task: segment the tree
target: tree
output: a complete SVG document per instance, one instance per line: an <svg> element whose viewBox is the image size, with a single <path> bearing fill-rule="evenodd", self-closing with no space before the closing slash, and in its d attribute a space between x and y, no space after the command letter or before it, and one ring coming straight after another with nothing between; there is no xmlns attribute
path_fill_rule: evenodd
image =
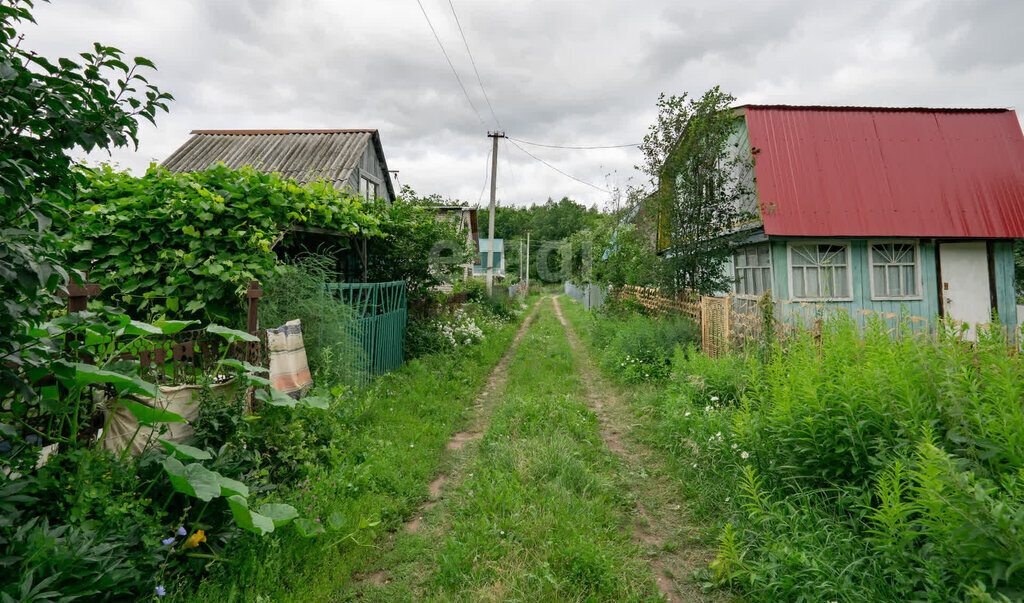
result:
<svg viewBox="0 0 1024 603"><path fill-rule="evenodd" d="M644 165L640 168L649 176L654 190L645 203L659 216L659 236L663 238L662 285L672 291L695 291L707 294L729 288L730 281L722 268L733 250L735 228L745 215L738 205L747 193L742 181L736 176L746 154L738 151L733 137L738 130L739 118L729 109L735 98L716 87L708 91L699 99L688 99L687 95L677 96L660 95L658 102L658 117L640 147L644 155Z"/></svg>
<svg viewBox="0 0 1024 603"><path fill-rule="evenodd" d="M149 83L139 70L155 67L144 57L135 57L129 66L121 50L99 44L75 58L60 58L53 62L21 47L23 36L18 35L17 26L32 21L32 0L9 0L0 5L0 301L0 400L5 399L14 388L27 397L33 393L25 380L26 362L31 364L34 353L26 352L27 347L45 348L46 340L37 340L27 332L56 301L55 294L69 283L56 233L51 228L54 217L62 212L58 204L46 200L56 197L72 198L78 181L71 153L76 149L87 151L137 145L139 118L153 122L158 110L166 111L170 96Z"/></svg>
<svg viewBox="0 0 1024 603"><path fill-rule="evenodd" d="M420 199L410 187L404 187L401 196L393 204L380 199L373 203L383 236L368 240L368 282L406 281L410 303L415 304L430 296L432 288L461 274L465 263L471 261L472 257L466 247L466 234L457 232L457 225L451 221L439 218L436 208L438 201L436 195Z"/></svg>

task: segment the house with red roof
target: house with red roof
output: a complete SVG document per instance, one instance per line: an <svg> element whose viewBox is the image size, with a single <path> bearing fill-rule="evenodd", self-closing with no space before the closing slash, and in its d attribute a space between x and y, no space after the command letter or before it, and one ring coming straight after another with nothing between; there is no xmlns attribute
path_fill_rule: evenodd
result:
<svg viewBox="0 0 1024 603"><path fill-rule="evenodd" d="M973 324L997 320L1013 328L1017 322L1012 241L1024 237L1024 137L1015 111L1004 109L950 109L747 105L735 109L742 122L738 135L740 149L749 149L749 168L741 175L752 192L746 209L753 215L729 267L735 279L734 292L759 296L770 289L775 299L822 302L857 310L951 318Z"/></svg>

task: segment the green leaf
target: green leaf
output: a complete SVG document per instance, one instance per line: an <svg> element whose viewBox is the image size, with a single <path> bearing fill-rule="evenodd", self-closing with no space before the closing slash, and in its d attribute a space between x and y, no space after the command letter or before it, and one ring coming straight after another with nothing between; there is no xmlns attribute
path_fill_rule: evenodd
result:
<svg viewBox="0 0 1024 603"><path fill-rule="evenodd" d="M248 507L246 499L236 495L228 498L228 504L237 524L244 529L259 535L264 535L273 532L275 525L274 521L270 518L258 513L251 511Z"/></svg>
<svg viewBox="0 0 1024 603"><path fill-rule="evenodd" d="M135 57L134 62L136 65L148 67L155 69L156 68L152 61L143 57Z"/></svg>
<svg viewBox="0 0 1024 603"><path fill-rule="evenodd" d="M290 522L298 517L298 511L292 506L287 504L270 503L262 505L259 509L259 513L271 519L276 527L280 527Z"/></svg>
<svg viewBox="0 0 1024 603"><path fill-rule="evenodd" d="M138 321L132 319L129 324L124 327L124 334L129 335L158 335L163 333L159 327Z"/></svg>
<svg viewBox="0 0 1024 603"><path fill-rule="evenodd" d="M252 342L259 342L259 338L253 335L243 331L232 329L218 325L210 325L205 329L210 333L219 335L231 343L239 341Z"/></svg>
<svg viewBox="0 0 1024 603"><path fill-rule="evenodd" d="M249 490L247 486L241 482L225 476L217 474L221 488L220 492L222 496L228 496L237 495L246 498L249 496Z"/></svg>
<svg viewBox="0 0 1024 603"><path fill-rule="evenodd" d="M221 492L220 474L207 469L199 463L193 463L185 466L174 457L167 457L161 464L168 475L173 487L177 491L207 502L219 496Z"/></svg>
<svg viewBox="0 0 1024 603"><path fill-rule="evenodd" d="M184 321L180 320L160 320L153 323L153 325L160 329L162 334L168 335L175 334L198 322L193 320ZM171 309L169 303L167 308ZM168 302L172 299L168 298ZM177 310L176 306L173 310ZM175 305L177 303L175 299Z"/></svg>
<svg viewBox="0 0 1024 603"><path fill-rule="evenodd" d="M81 363L73 363L75 385L82 386L90 384L103 383L111 384L121 392L139 394L154 397L159 397L159 390L156 385L147 382L137 377L100 369L92 365Z"/></svg>
<svg viewBox="0 0 1024 603"><path fill-rule="evenodd" d="M218 364L235 368L248 373L269 373L269 369L267 368L257 366L247 362L235 359L225 359L218 362Z"/></svg>
<svg viewBox="0 0 1024 603"><path fill-rule="evenodd" d="M178 458L189 460L207 460L213 458L209 452L190 446L178 443L174 443L158 437L158 442L171 454Z"/></svg>
<svg viewBox="0 0 1024 603"><path fill-rule="evenodd" d="M250 384L254 384L264 386L272 386L272 382L268 379L254 374L248 373L244 373L240 378Z"/></svg>
<svg viewBox="0 0 1024 603"><path fill-rule="evenodd" d="M272 406L294 408L298 402L295 399L280 391L275 389L270 389L270 398L265 400L266 403Z"/></svg>
<svg viewBox="0 0 1024 603"><path fill-rule="evenodd" d="M330 402L328 398L323 396L309 396L299 400L299 403L312 408L327 410Z"/></svg>
<svg viewBox="0 0 1024 603"><path fill-rule="evenodd" d="M161 423L182 423L186 422L183 417L173 412L157 408L153 408L137 402L129 400L125 400L121 403L129 410L139 423L150 425Z"/></svg>
<svg viewBox="0 0 1024 603"><path fill-rule="evenodd" d="M325 533L324 527L320 524L309 518L298 518L293 521L301 535L308 538L316 536Z"/></svg>

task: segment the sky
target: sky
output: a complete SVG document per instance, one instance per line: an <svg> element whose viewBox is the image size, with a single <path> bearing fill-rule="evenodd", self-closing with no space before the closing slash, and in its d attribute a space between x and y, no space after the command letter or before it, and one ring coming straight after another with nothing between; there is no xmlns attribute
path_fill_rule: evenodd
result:
<svg viewBox="0 0 1024 603"><path fill-rule="evenodd" d="M737 104L772 104L1024 108L1024 61L1018 28L1024 21L1024 0L861 0L842 2L763 0L419 0L379 0L55 0L35 5L36 26L25 26L23 46L48 57L72 56L100 42L152 60L159 70L148 79L175 97L168 112L140 129L140 147L86 158L90 162L105 160L136 172L167 157L196 129L271 128L379 129L389 167L420 195L435 194L472 204L487 203L491 131L504 131L509 138L499 145L497 198L500 205L527 205L565 197L603 208L614 202L614 192L648 183L635 166L643 162L638 148L575 150L530 146L520 141L562 146L607 146L639 143L654 120L659 93L698 96L716 84L737 98ZM460 86L440 47L444 47L462 82Z"/></svg>

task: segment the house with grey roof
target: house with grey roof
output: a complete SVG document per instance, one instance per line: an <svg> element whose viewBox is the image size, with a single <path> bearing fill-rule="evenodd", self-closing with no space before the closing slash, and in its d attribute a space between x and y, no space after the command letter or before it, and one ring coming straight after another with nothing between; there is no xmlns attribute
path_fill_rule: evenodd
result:
<svg viewBox="0 0 1024 603"><path fill-rule="evenodd" d="M190 139L167 158L161 165L170 171L177 173L201 171L220 161L231 168L251 167L265 173L276 173L301 183L326 181L337 189L360 195L368 199L381 198L394 202L396 193L387 165L379 133L374 129L315 130L192 130Z"/></svg>
<svg viewBox="0 0 1024 603"><path fill-rule="evenodd" d="M369 200L380 199L395 202L396 194L384 154L379 132L374 129L315 130L250 129L246 130L192 130L192 137L160 164L172 173L202 172L220 161L232 169L250 167L264 173L276 173L300 183L325 182L338 190L360 195ZM336 262L334 269L348 281L366 281L370 261L365 237L351 237L342 233L295 227L274 245L274 251L281 257L295 257L309 251L334 257Z"/></svg>

